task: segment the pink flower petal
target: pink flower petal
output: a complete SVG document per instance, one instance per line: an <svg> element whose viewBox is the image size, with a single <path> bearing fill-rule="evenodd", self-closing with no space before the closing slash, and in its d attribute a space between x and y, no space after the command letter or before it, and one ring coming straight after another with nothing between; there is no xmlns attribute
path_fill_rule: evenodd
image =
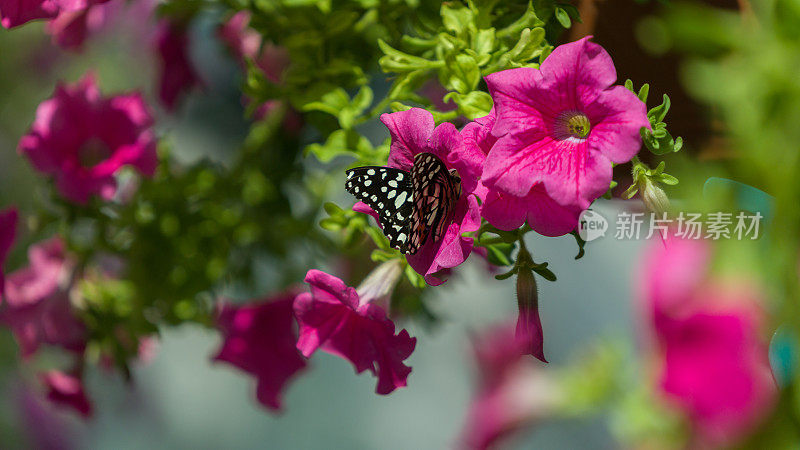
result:
<svg viewBox="0 0 800 450"><path fill-rule="evenodd" d="M91 73L74 85L59 85L52 98L40 104L29 133L19 141L19 152L27 157L36 169L55 178L57 187L63 196L76 203L86 203L94 194L110 199L116 191L115 173L124 165L131 165L147 177L154 173L157 162L155 138L151 130L153 118L140 95L134 94L105 98L100 93Z"/></svg>
<svg viewBox="0 0 800 450"><path fill-rule="evenodd" d="M242 306L226 304L222 308L217 319L217 324L225 340L213 360L226 362L254 375L258 379L257 398L260 403L273 410L280 410L282 393L291 380L308 365L295 346L296 337L293 312L294 293L287 293L260 302Z"/></svg>
<svg viewBox="0 0 800 450"><path fill-rule="evenodd" d="M58 2L51 0L0 0L0 25L6 28L10 28L18 26L32 20L46 18L54 18L58 13L59 9Z"/></svg>
<svg viewBox="0 0 800 450"><path fill-rule="evenodd" d="M490 133L498 139L487 156L481 181L488 187L519 198L525 197L536 184L542 183L548 195L559 204L572 208L585 209L598 197L607 191L612 177L611 162L627 162L641 146L640 128L649 126L645 105L634 94L623 87L608 88L617 79L614 66L605 49L584 39L560 46L548 57L539 70L527 68L511 69L486 76L486 81L494 101L497 119ZM582 117L589 127L584 135L571 129L574 117Z"/></svg>
<svg viewBox="0 0 800 450"><path fill-rule="evenodd" d="M191 61L189 53L189 38L186 25L163 21L159 29L157 39L157 47L161 65L159 81L159 100L170 110L174 110L177 106L178 99L194 87L202 84Z"/></svg>
<svg viewBox="0 0 800 450"><path fill-rule="evenodd" d="M85 418L92 416L92 407L85 393L83 381L79 376L73 375L58 371L51 371L40 375L41 382L48 388L47 398L54 404L72 409L81 414Z"/></svg>
<svg viewBox="0 0 800 450"><path fill-rule="evenodd" d="M414 351L416 339L410 337L405 329L395 335L395 326L381 307L369 303L359 306L359 299L355 289L347 286L338 278L317 270L310 270L305 280L311 287L311 292L298 295L294 303L294 309L300 329L297 347L307 358L319 349L348 360L354 365L357 374L369 369L378 379L376 392L383 395L388 394L397 388L406 386L411 369L402 362Z"/></svg>

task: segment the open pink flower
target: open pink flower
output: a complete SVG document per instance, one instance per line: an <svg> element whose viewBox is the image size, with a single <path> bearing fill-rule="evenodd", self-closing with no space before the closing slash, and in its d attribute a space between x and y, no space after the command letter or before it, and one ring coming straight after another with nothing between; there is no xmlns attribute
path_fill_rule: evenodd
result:
<svg viewBox="0 0 800 450"><path fill-rule="evenodd" d="M526 197L537 183L542 183L547 194L559 204L583 209L608 190L612 177L612 163L627 163L638 151L641 145L640 128L649 126L644 103L634 94L622 86L611 87L617 77L612 60L602 47L589 41L587 37L578 41L558 46L538 69L522 68L508 70L488 75L486 81L494 101L497 118L491 134L499 138L488 154L482 180L489 187L518 198Z"/></svg>
<svg viewBox="0 0 800 450"><path fill-rule="evenodd" d="M191 61L189 50L189 43L188 26L185 24L164 20L159 26L157 33L157 45L160 68L159 87L159 100L170 110L174 110L180 97L193 88L202 84Z"/></svg>
<svg viewBox="0 0 800 450"><path fill-rule="evenodd" d="M469 408L465 425L461 434L459 448L481 449L494 448L495 444L512 436L520 431L535 425L539 418L548 415L562 400L563 394L554 381L531 359L526 356L528 343L516 337L515 327L512 322L494 327L477 336L474 342L474 355L480 377L477 392Z"/></svg>
<svg viewBox="0 0 800 450"><path fill-rule="evenodd" d="M36 118L28 134L22 137L19 143L19 151L28 158L36 169L46 174L53 175L60 193L73 202L85 204L92 195L99 195L106 200L112 198L116 191L115 173L124 165L134 166L143 175L152 176L157 165L156 142L151 130L152 118L144 102L139 94L120 95L109 98L102 97L93 78L90 74L74 85L58 85L53 97L38 105Z"/></svg>
<svg viewBox="0 0 800 450"><path fill-rule="evenodd" d="M480 226L479 206L475 192L477 188L483 159L479 152L471 151L464 146L462 137L452 124L444 123L436 127L431 113L419 108L414 108L404 111L382 115L381 120L389 129L391 136L391 145L388 166L410 171L416 155L423 152L433 153L443 161L449 169L456 169L461 177L462 192L442 238L435 242L430 239L413 255L407 256L408 263L432 285L437 285L443 282L437 275L441 271L455 267L464 262L473 249L473 239L461 236L467 232L476 231Z"/></svg>
<svg viewBox="0 0 800 450"><path fill-rule="evenodd" d="M572 206L563 206L553 200L547 193L542 183L535 184L526 195L517 196L484 186L482 179L476 192L482 200L481 214L491 225L503 230L515 230L527 222L534 231L546 236L560 236L573 230L577 224L580 208ZM490 114L467 124L461 131L465 145L474 155L483 155L484 160L498 139L490 133L496 122L495 109Z"/></svg>
<svg viewBox="0 0 800 450"><path fill-rule="evenodd" d="M86 343L86 332L82 322L74 315L64 283L68 283L69 272L71 264L65 255L63 242L57 237L30 247L28 252L29 266L18 270L9 275L6 280L2 305L0 305L0 322L11 328L20 347L22 357L27 358L34 354L41 344L55 345L76 352L82 352Z"/></svg>
<svg viewBox="0 0 800 450"><path fill-rule="evenodd" d="M0 212L0 297L2 297L3 287L5 283L3 266L16 236L16 232L18 216L17 210L14 207Z"/></svg>
<svg viewBox="0 0 800 450"><path fill-rule="evenodd" d="M87 397L84 388L82 379L79 375L70 374L59 371L51 371L40 375L41 380L48 390L47 398L54 404L73 409L85 417L91 416L92 412L92 406Z"/></svg>
<svg viewBox="0 0 800 450"><path fill-rule="evenodd" d="M255 376L258 382L256 395L259 402L272 410L280 410L282 393L289 381L306 367L306 359L301 356L296 347L297 336L294 326L293 306L294 294L288 292L259 302L246 305L223 304L217 319L217 325L225 339L214 360L228 363Z"/></svg>
<svg viewBox="0 0 800 450"><path fill-rule="evenodd" d="M310 270L304 279L311 287L311 292L298 295L294 304L295 313L300 329L297 348L308 358L318 349L348 360L354 365L356 372L360 373L368 369L378 378L376 392L383 395L388 394L397 388L406 386L411 369L402 362L412 354L416 344L416 338L411 338L405 329L395 335L395 325L386 315L385 310L371 301L375 299L373 287L362 290L363 296L336 277L317 270Z"/></svg>
<svg viewBox="0 0 800 450"><path fill-rule="evenodd" d="M776 398L777 390L768 365L767 346L759 331L763 314L760 308L761 295L743 281L724 281L708 278L709 247L707 242L671 238L662 243L660 239L653 243L644 266L643 295L656 342L661 353L660 386L664 393L681 407L692 420L699 442L712 445L723 445L747 433L771 410Z"/></svg>

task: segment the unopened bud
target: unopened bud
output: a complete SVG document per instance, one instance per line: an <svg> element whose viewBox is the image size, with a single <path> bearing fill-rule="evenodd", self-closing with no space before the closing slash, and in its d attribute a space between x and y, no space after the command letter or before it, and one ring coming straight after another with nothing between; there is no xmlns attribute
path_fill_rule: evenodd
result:
<svg viewBox="0 0 800 450"><path fill-rule="evenodd" d="M520 264L517 276L517 295L519 314L516 329L516 337L524 343L525 353L533 356L544 362L547 362L544 355L543 348L543 331L538 309L538 289L533 271L526 263ZM526 254L518 258L526 258L529 262L531 257Z"/></svg>
<svg viewBox="0 0 800 450"><path fill-rule="evenodd" d="M643 181L640 182L639 189L641 198L647 210L659 214L661 214L668 211L670 207L670 202L665 192L654 182L647 177L643 177Z"/></svg>

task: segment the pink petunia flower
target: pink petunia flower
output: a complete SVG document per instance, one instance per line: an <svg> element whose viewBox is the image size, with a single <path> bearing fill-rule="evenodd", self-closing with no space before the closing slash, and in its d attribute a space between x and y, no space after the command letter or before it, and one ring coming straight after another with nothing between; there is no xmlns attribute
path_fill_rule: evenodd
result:
<svg viewBox="0 0 800 450"><path fill-rule="evenodd" d="M486 81L494 102L497 118L491 134L499 138L488 155L482 177L486 186L518 198L525 198L538 183L542 184L547 195L561 205L583 209L608 190L612 177L612 164L628 162L638 151L641 145L640 128L650 127L644 103L634 94L622 86L610 87L616 81L616 72L611 58L602 47L589 41L587 37L578 41L558 46L538 69L522 68L508 70L488 75Z"/></svg>
<svg viewBox="0 0 800 450"><path fill-rule="evenodd" d="M91 0L83 10L63 11L47 23L46 31L53 37L53 42L62 48L75 51L79 51L88 37L104 28L107 24L111 15L121 7L121 1L109 2L105 0L99 1Z"/></svg>
<svg viewBox="0 0 800 450"><path fill-rule="evenodd" d="M84 325L74 314L65 286L69 281L71 265L64 252L64 243L58 238L54 238L31 247L28 252L29 266L18 270L9 275L6 280L2 305L0 305L0 322L11 328L20 347L22 358L28 358L36 352L41 344L55 345L74 352L82 352L85 346L87 337Z"/></svg>
<svg viewBox="0 0 800 450"><path fill-rule="evenodd" d="M527 222L533 231L546 236L560 236L573 230L577 225L580 208L572 206L563 206L553 200L547 193L542 183L535 184L527 194L519 197L485 186L482 179L476 192L482 200L481 214L491 225L503 230L515 230ZM496 122L495 109L490 114L467 124L461 131L465 145L474 155L483 155L484 160L498 139L490 133Z"/></svg>
<svg viewBox="0 0 800 450"><path fill-rule="evenodd" d="M516 338L515 327L513 323L498 325L477 336L474 342L474 355L480 377L477 392L468 410L466 422L460 437L459 448L480 449L494 448L496 444L509 438L522 430L534 426L540 418L546 416L556 408L563 400L564 395L555 381L544 372L526 355L528 343Z"/></svg>
<svg viewBox="0 0 800 450"><path fill-rule="evenodd" d="M3 266L15 239L18 217L18 211L14 208L10 208L0 212L0 297L2 296L5 283Z"/></svg>
<svg viewBox="0 0 800 450"><path fill-rule="evenodd" d="M357 374L369 369L378 379L376 393L384 395L407 385L407 378L412 369L402 362L412 354L416 344L416 338L411 338L405 328L395 335L395 324L388 318L384 309L373 302L385 296L386 278L397 277L400 273L399 268L396 273L385 273L362 286L359 291L346 285L341 279L317 270L310 270L304 279L311 287L311 292L298 295L294 303L295 314L300 328L297 348L308 358L318 349L348 360L353 364Z"/></svg>
<svg viewBox="0 0 800 450"><path fill-rule="evenodd" d="M41 382L48 388L47 398L54 404L72 409L76 411L86 418L92 416L92 406L87 397L84 389L82 377L78 375L70 374L59 371L51 371L40 375Z"/></svg>
<svg viewBox="0 0 800 450"><path fill-rule="evenodd" d="M217 325L224 337L224 341L214 360L228 363L255 376L257 380L257 398L260 403L273 410L280 410L282 393L289 381L305 368L307 363L296 347L297 334L294 328L294 319L293 310L294 294L287 292L257 303L242 306L227 304L223 305L217 317Z"/></svg>
<svg viewBox="0 0 800 450"><path fill-rule="evenodd" d="M158 28L156 38L160 70L159 83L159 98L163 105L172 111L176 108L179 98L196 86L201 86L202 82L197 74L190 57L189 50L189 38L187 25L167 20L163 20Z"/></svg>
<svg viewBox="0 0 800 450"><path fill-rule="evenodd" d="M93 77L89 75L74 85L59 85L52 97L39 105L36 118L28 134L22 137L19 143L19 152L27 157L38 171L54 176L60 194L75 203L86 204L92 195L99 195L106 200L112 198L116 191L116 182L114 176L124 164L132 166L145 176L153 176L157 164L156 143L151 127L153 120L140 94L121 95L108 98L102 97Z"/></svg>
<svg viewBox="0 0 800 450"><path fill-rule="evenodd" d="M654 242L644 264L643 293L647 314L661 358L660 386L666 396L680 406L692 421L699 444L718 446L728 443L752 430L771 409L776 400L777 389L770 372L766 343L759 334L763 313L759 306L763 296L743 281L718 280L708 277L710 250L708 242L670 237L663 244L660 238Z"/></svg>
<svg viewBox="0 0 800 450"><path fill-rule="evenodd" d="M430 285L440 285L443 281L437 274L443 271L457 266L464 262L473 249L473 239L461 235L465 233L475 231L480 227L479 209L476 191L483 161L481 154L471 150L464 145L462 136L452 124L444 123L436 127L431 113L419 108L414 108L404 111L382 115L381 120L389 129L391 136L391 145L388 166L410 171L416 155L423 152L433 153L443 161L449 169L456 169L461 177L462 195L458 200L442 238L435 242L430 239L413 255L407 255L408 264L426 279Z"/></svg>

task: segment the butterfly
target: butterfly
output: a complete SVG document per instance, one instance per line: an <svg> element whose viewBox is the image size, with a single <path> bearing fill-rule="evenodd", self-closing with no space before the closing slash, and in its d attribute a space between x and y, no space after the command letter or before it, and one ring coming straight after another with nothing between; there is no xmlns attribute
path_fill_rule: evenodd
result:
<svg viewBox="0 0 800 450"><path fill-rule="evenodd" d="M381 226L392 247L398 249L403 253L413 255L424 245L429 238L435 242L443 236L461 193L461 179L456 169L448 170L442 159L431 153L423 152L416 155L410 172L395 168L376 166L359 167L346 171L346 190L377 212Z"/></svg>

